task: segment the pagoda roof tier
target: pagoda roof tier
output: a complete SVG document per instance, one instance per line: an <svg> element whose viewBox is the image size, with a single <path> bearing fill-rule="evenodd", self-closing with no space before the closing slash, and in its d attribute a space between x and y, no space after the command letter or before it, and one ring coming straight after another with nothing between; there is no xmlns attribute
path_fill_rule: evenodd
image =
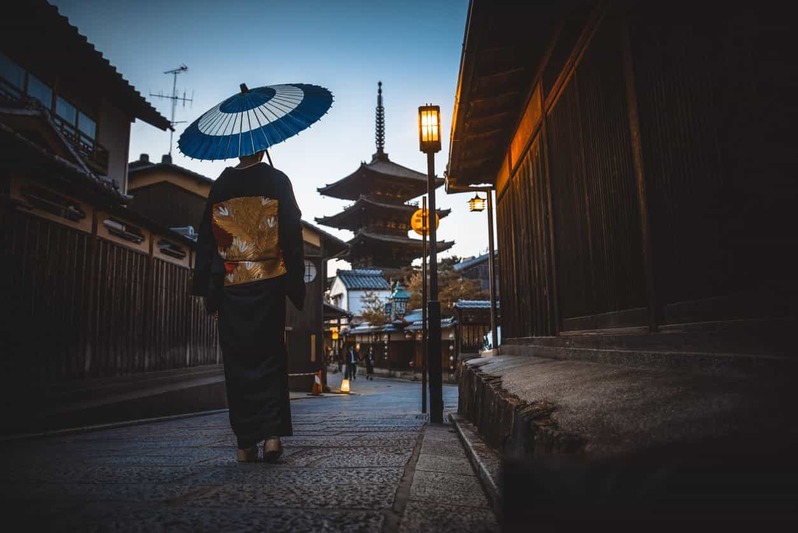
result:
<svg viewBox="0 0 798 533"><path fill-rule="evenodd" d="M409 204L394 204L381 202L362 194L354 203L335 215L315 218L317 223L341 229L347 229L355 232L362 228L367 226L369 222L382 220L395 222L410 230L410 220L414 212L419 209L419 205ZM441 209L437 211L439 217L443 218L451 213L451 209Z"/></svg>
<svg viewBox="0 0 798 533"><path fill-rule="evenodd" d="M386 153L375 153L370 163L363 162L358 169L349 175L333 183L317 189L320 194L346 200L357 200L359 196L365 193L374 198L381 199L397 199L401 201L406 201L427 193L427 175L390 161ZM444 180L436 177L436 188L444 184Z"/></svg>
<svg viewBox="0 0 798 533"><path fill-rule="evenodd" d="M360 230L348 243L350 247L348 257L352 257L360 255L359 251L365 249L369 249L376 253L370 254L377 256L385 256L383 255L411 260L422 256L424 252L423 243L422 239L412 239L408 237L377 234ZM454 241L437 241L437 252L445 251L454 245Z"/></svg>

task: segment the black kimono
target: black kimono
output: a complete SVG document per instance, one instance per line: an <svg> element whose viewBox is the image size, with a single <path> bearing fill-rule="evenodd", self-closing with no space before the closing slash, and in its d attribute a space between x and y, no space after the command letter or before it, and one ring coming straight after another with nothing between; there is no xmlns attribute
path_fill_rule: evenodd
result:
<svg viewBox="0 0 798 533"><path fill-rule="evenodd" d="M219 340L223 356L230 422L240 449L248 448L269 437L292 435L288 382L286 345L284 339L287 296L298 309L302 309L305 297L303 244L300 213L289 177L268 164L259 163L242 169L228 167L212 185L199 231L192 292L206 298L206 306L210 312L218 312Z"/></svg>

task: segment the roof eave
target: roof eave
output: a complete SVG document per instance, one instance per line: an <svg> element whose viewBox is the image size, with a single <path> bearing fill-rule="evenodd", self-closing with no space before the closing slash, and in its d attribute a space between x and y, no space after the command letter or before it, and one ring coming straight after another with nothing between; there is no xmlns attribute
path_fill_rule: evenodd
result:
<svg viewBox="0 0 798 533"><path fill-rule="evenodd" d="M63 41L58 50L80 61L81 68L95 72L84 72L84 76L92 77L95 73L94 82L103 85L104 92L112 102L135 119L139 119L163 130L172 129L170 121L156 110L87 39L56 7L44 1L30 0L16 4L15 10L5 10L2 31L3 43L12 47L22 55L32 58L51 58L53 54L52 43L54 38ZM52 59L51 64L58 66L57 59ZM42 39L41 35L48 35L50 39ZM71 60L68 68L74 68Z"/></svg>
<svg viewBox="0 0 798 533"><path fill-rule="evenodd" d="M526 4L491 0L471 0L467 19L456 92L446 174L450 183L455 186L469 186L487 183L494 185L510 141L517 127L524 108L531 94L532 82L555 29L554 21L575 2L559 2L554 0ZM474 105L477 101L485 110L483 118L491 118L480 124L480 114L475 112Z"/></svg>

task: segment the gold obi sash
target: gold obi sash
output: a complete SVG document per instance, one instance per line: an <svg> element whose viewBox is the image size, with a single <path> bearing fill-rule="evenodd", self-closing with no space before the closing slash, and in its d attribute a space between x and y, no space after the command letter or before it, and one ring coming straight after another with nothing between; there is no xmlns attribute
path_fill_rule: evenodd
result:
<svg viewBox="0 0 798 533"><path fill-rule="evenodd" d="M279 276L287 272L282 251L279 245L279 222L278 218L279 204L277 200L261 196L235 198L214 204L212 215L212 230L217 244L217 248L225 266L224 286L247 283Z"/></svg>

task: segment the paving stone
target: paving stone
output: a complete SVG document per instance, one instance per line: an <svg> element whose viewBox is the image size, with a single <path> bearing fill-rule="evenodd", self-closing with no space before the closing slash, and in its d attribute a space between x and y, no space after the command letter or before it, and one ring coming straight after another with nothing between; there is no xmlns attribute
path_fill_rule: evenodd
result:
<svg viewBox="0 0 798 533"><path fill-rule="evenodd" d="M99 466L168 466L207 465L210 459L219 455L218 452L213 456L207 456L192 454L182 454L160 455L155 454L110 456L102 457L98 457L91 459L92 464ZM83 462L87 461L84 457Z"/></svg>
<svg viewBox="0 0 798 533"><path fill-rule="evenodd" d="M410 500L430 501L463 505L469 505L487 507L489 504L477 477L426 471L415 471L410 494Z"/></svg>
<svg viewBox="0 0 798 533"><path fill-rule="evenodd" d="M150 467L144 466L100 466L92 464L77 464L70 462L70 464L42 467L36 465L26 468L10 471L2 477L4 481L22 482L85 483L166 483L178 481L208 470L208 467L192 466L173 467L169 466Z"/></svg>
<svg viewBox="0 0 798 533"><path fill-rule="evenodd" d="M283 437L282 440L284 447L298 446L311 447L350 446L358 442L358 436L354 435L295 435L297 436Z"/></svg>
<svg viewBox="0 0 798 533"><path fill-rule="evenodd" d="M317 454L317 459L311 465L318 468L348 468L371 467L403 467L408 461L412 454L412 449L406 450L399 450L371 449L365 450L357 448L346 448L348 449L330 450L326 450Z"/></svg>
<svg viewBox="0 0 798 533"><path fill-rule="evenodd" d="M366 510L389 509L393 505L396 488L396 483L376 484L351 483L334 485L330 484L317 485L313 484L296 485L288 484L273 485L269 484L233 484L227 483L192 499L190 505L214 507L243 507L258 506L270 509L284 507L310 509L314 508L333 509L361 509Z"/></svg>
<svg viewBox="0 0 798 533"><path fill-rule="evenodd" d="M472 533L498 533L500 529L493 513L489 509L425 502L410 501L406 508L399 529L400 533L434 532L439 533L461 533L465 532Z"/></svg>
<svg viewBox="0 0 798 533"><path fill-rule="evenodd" d="M267 484L278 485L290 484L297 485L312 484L327 485L362 484L398 484L401 479L403 472L403 468L360 468L348 470L341 469L289 468L264 464L235 464L213 470L186 480L185 483L196 485L205 485L231 483L238 484L267 485Z"/></svg>
<svg viewBox="0 0 798 533"><path fill-rule="evenodd" d="M34 501L38 500L47 501L48 505L52 502L71 502L75 505L84 502L109 501L154 502L169 501L209 491L209 487L192 486L176 483L16 483L12 485L0 484L0 496L4 501L4 505L15 500Z"/></svg>
<svg viewBox="0 0 798 533"><path fill-rule="evenodd" d="M161 506L141 506L92 504L68 515L51 524L56 530L73 531L164 532L218 532L222 533L231 532L317 532L330 531L376 533L381 530L384 519L382 513L371 511L321 511L294 509L237 509Z"/></svg>
<svg viewBox="0 0 798 533"><path fill-rule="evenodd" d="M416 464L416 471L425 471L465 475L474 475L474 470L471 464L467 458L461 454L448 456L444 456L427 454L422 454L419 458Z"/></svg>

